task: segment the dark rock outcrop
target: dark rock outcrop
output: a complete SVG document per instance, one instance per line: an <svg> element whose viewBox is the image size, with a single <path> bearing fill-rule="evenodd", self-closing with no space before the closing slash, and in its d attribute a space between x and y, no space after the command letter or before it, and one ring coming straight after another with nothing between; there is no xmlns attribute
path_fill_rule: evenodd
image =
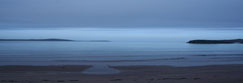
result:
<svg viewBox="0 0 243 83"><path fill-rule="evenodd" d="M239 43L243 44L243 39L233 39L231 40L192 40L187 42L187 43L196 44L226 44Z"/></svg>

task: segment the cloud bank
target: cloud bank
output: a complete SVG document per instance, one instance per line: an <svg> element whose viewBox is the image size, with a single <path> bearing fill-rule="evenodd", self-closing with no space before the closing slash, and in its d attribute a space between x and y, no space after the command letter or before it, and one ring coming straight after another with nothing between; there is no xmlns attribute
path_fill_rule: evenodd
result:
<svg viewBox="0 0 243 83"><path fill-rule="evenodd" d="M243 0L0 0L0 28L3 27L243 27Z"/></svg>

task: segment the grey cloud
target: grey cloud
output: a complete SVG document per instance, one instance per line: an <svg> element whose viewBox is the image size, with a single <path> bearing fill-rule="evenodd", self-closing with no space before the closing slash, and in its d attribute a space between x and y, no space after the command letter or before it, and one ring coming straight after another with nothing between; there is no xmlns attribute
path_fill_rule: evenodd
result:
<svg viewBox="0 0 243 83"><path fill-rule="evenodd" d="M0 0L0 27L157 27L180 26L219 26L223 27L232 26L238 27L239 26L243 26L243 0Z"/></svg>

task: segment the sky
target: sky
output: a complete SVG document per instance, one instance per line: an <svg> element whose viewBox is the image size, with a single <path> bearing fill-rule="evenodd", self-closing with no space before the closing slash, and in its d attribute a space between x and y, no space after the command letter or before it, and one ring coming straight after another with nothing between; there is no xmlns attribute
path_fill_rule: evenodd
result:
<svg viewBox="0 0 243 83"><path fill-rule="evenodd" d="M243 27L243 0L0 0L0 28L25 27L88 27Z"/></svg>

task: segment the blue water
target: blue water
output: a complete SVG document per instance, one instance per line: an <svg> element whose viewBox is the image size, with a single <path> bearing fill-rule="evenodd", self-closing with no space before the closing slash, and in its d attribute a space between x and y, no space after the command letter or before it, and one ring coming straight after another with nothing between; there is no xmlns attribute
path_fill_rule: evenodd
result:
<svg viewBox="0 0 243 83"><path fill-rule="evenodd" d="M185 66L207 65L222 64L243 64L243 44L202 44L204 45L196 44L191 44L185 43L189 40L196 39L232 39L243 38L243 29L239 28L170 28L150 28L152 29L144 28L135 28L131 29L127 28L118 29L106 28L65 28L51 29L47 28L37 29L23 28L25 29L0 29L0 38L16 39L47 38L60 38L76 40L109 40L113 42L33 42L29 41L21 42L0 42L0 65L162 65ZM199 56L201 55L211 55L209 56Z"/></svg>

